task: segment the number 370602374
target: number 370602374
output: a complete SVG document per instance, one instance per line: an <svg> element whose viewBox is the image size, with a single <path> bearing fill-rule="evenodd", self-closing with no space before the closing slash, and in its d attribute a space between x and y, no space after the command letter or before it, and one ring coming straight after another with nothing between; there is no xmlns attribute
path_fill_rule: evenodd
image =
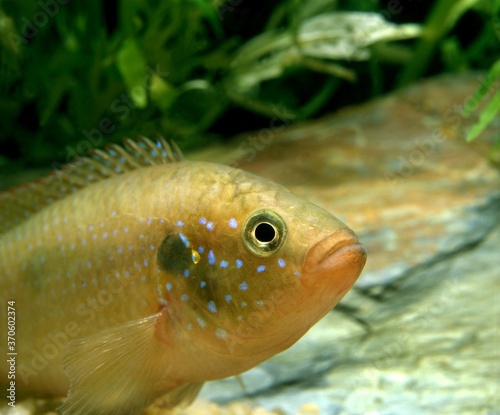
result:
<svg viewBox="0 0 500 415"><path fill-rule="evenodd" d="M7 347L9 352L15 352L16 342L15 338L16 332L16 316L15 301L8 301L7 314L7 324L8 332Z"/></svg>

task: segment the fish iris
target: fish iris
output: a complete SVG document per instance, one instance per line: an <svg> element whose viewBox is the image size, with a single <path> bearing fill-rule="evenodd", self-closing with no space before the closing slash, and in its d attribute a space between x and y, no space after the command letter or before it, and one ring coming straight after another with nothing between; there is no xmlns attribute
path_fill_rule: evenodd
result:
<svg viewBox="0 0 500 415"><path fill-rule="evenodd" d="M248 219L245 224L243 232L243 237L245 244L250 251L260 256L268 256L278 251L281 247L286 239L287 229L285 222L278 214L270 210L264 209L253 213Z"/></svg>

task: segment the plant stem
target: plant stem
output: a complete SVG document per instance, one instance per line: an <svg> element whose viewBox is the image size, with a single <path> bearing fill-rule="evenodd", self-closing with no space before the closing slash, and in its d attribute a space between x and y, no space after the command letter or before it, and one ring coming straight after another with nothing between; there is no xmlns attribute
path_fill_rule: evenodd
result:
<svg viewBox="0 0 500 415"><path fill-rule="evenodd" d="M441 38L449 31L464 12L475 4L479 0L440 0L434 7L428 18L423 31L422 37L412 58L398 78L397 85L399 87L406 85L422 76L428 66L430 61Z"/></svg>

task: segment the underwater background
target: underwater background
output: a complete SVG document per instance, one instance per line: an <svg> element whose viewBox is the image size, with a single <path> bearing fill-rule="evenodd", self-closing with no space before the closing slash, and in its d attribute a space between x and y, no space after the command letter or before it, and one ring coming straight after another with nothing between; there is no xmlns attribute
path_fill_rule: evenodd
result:
<svg viewBox="0 0 500 415"><path fill-rule="evenodd" d="M442 73L463 73L473 70L490 70L497 75L500 28L498 0L434 1L314 0L310 1L276 0L260 3L238 0L212 0L166 1L122 0L76 2L67 0L5 1L0 2L0 145L0 169L8 172L25 167L58 166L97 147L129 137L162 135L177 142L183 150L199 148L246 131L264 129L274 117L284 126L320 116L387 93L422 78Z"/></svg>
<svg viewBox="0 0 500 415"><path fill-rule="evenodd" d="M127 137L162 135L176 142L189 159L225 163L267 177L334 213L355 230L369 251L367 267L353 289L338 306L292 348L240 377L207 383L194 407L178 410L179 414L393 415L430 414L500 415L498 351L500 327L500 270L497 263L500 238L500 0L378 1L281 0L256 3L244 0L138 1L4 0L0 2L0 188L7 188L60 169L69 161ZM19 404L20 413L53 413L51 402L30 399Z"/></svg>

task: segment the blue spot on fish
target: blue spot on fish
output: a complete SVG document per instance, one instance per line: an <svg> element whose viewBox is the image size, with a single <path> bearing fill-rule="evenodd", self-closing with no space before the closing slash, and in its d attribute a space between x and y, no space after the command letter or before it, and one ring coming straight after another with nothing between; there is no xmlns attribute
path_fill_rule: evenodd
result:
<svg viewBox="0 0 500 415"><path fill-rule="evenodd" d="M243 261L239 259L236 259L236 266L239 270L243 265Z"/></svg>
<svg viewBox="0 0 500 415"><path fill-rule="evenodd" d="M184 277L188 278L190 274L189 270L187 269L186 268L183 272Z"/></svg>
<svg viewBox="0 0 500 415"><path fill-rule="evenodd" d="M200 327L204 328L206 327L206 323L205 320L200 317L197 317L197 321L200 326Z"/></svg>
<svg viewBox="0 0 500 415"><path fill-rule="evenodd" d="M172 283L168 282L167 281L166 286L167 291L171 291L172 289Z"/></svg>
<svg viewBox="0 0 500 415"><path fill-rule="evenodd" d="M242 308L248 307L247 306L247 302L243 301L240 303L240 304Z"/></svg>
<svg viewBox="0 0 500 415"><path fill-rule="evenodd" d="M207 284L205 281L201 281L200 283L200 287L203 288L205 288Z"/></svg>
<svg viewBox="0 0 500 415"><path fill-rule="evenodd" d="M208 254L208 263L211 265L215 264L216 260L216 259L212 250L210 250Z"/></svg>
<svg viewBox="0 0 500 415"><path fill-rule="evenodd" d="M245 282L243 282L239 284L239 290L245 291L248 290L248 284Z"/></svg>
<svg viewBox="0 0 500 415"><path fill-rule="evenodd" d="M228 337L228 333L224 330L221 328L216 328L215 333L217 338L224 339Z"/></svg>
<svg viewBox="0 0 500 415"><path fill-rule="evenodd" d="M225 298L224 296L226 302L228 303L231 302L232 298L233 297L229 294L227 294L226 296L225 294Z"/></svg>
<svg viewBox="0 0 500 415"><path fill-rule="evenodd" d="M197 249L199 254L203 254L205 250L204 247L200 246L199 245L198 249Z"/></svg>
<svg viewBox="0 0 500 415"><path fill-rule="evenodd" d="M182 233L179 233L179 236L185 247L188 248L190 245L189 239Z"/></svg>
<svg viewBox="0 0 500 415"><path fill-rule="evenodd" d="M181 299L184 303L185 302L189 301L189 296L187 294L183 294L181 295Z"/></svg>
<svg viewBox="0 0 500 415"><path fill-rule="evenodd" d="M266 267L265 265L261 265L257 267L257 272L259 273L263 273L261 272L265 271Z"/></svg>
<svg viewBox="0 0 500 415"><path fill-rule="evenodd" d="M212 313L217 313L217 309L215 304L212 300L208 302L207 306L208 310Z"/></svg>
<svg viewBox="0 0 500 415"><path fill-rule="evenodd" d="M206 226L209 231L212 231L214 228L214 223L211 221L207 223Z"/></svg>
<svg viewBox="0 0 500 415"><path fill-rule="evenodd" d="M238 223L235 218L231 218L229 221L229 226L234 229L236 229L238 225Z"/></svg>
<svg viewBox="0 0 500 415"><path fill-rule="evenodd" d="M199 220L199 224L204 225L208 222L207 221L206 218L202 217L200 217Z"/></svg>
<svg viewBox="0 0 500 415"><path fill-rule="evenodd" d="M278 265L282 268L284 268L286 265L286 263L284 259L283 258L279 258L278 261Z"/></svg>
<svg viewBox="0 0 500 415"><path fill-rule="evenodd" d="M220 263L220 267L223 268L227 268L228 266L228 262L223 260Z"/></svg>
<svg viewBox="0 0 500 415"><path fill-rule="evenodd" d="M177 220L176 226L179 227L183 227L184 225L183 221L179 220L178 222Z"/></svg>

